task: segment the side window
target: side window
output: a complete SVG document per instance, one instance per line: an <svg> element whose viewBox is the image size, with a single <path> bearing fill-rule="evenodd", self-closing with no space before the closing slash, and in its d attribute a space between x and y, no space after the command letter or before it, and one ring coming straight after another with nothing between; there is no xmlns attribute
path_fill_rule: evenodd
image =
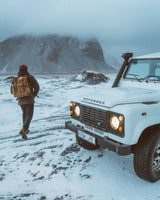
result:
<svg viewBox="0 0 160 200"><path fill-rule="evenodd" d="M160 81L160 64L159 60L152 60L150 72L149 80L156 81Z"/></svg>

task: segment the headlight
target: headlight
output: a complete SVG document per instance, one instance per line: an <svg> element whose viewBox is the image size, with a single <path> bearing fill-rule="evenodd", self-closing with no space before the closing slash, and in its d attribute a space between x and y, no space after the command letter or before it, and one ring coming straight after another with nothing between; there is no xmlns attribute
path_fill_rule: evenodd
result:
<svg viewBox="0 0 160 200"><path fill-rule="evenodd" d="M114 132L118 134L119 133L124 133L124 116L120 114L116 113L112 113L111 116L110 120L110 124L111 128L115 131Z"/></svg>
<svg viewBox="0 0 160 200"><path fill-rule="evenodd" d="M74 102L70 102L70 113L72 117L72 118L76 118L77 119L80 115L80 107L79 103Z"/></svg>
<svg viewBox="0 0 160 200"><path fill-rule="evenodd" d="M78 117L80 114L80 108L77 104L77 106L75 106L74 111L75 115Z"/></svg>
<svg viewBox="0 0 160 200"><path fill-rule="evenodd" d="M110 121L111 127L115 130L117 130L119 128L120 122L117 116L113 116Z"/></svg>

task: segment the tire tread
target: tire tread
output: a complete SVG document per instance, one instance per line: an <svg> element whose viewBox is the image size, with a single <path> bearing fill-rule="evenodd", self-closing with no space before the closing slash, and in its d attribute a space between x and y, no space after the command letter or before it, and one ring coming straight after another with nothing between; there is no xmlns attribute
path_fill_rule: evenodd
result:
<svg viewBox="0 0 160 200"><path fill-rule="evenodd" d="M148 135L147 136L147 137L141 139L139 143L137 145L134 156L134 169L136 174L141 178L150 182L154 182L158 180L160 177L160 175L158 174L153 173L151 169L150 164L152 161L150 160L153 152L154 147L158 139L159 137L160 139L160 134L159 132L157 133L156 131L156 133Z"/></svg>

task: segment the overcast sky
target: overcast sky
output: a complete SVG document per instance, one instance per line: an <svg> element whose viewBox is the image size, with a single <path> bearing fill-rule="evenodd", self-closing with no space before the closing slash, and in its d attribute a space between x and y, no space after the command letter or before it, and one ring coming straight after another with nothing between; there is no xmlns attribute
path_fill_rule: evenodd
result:
<svg viewBox="0 0 160 200"><path fill-rule="evenodd" d="M158 51L160 42L160 0L0 0L0 41L12 36L29 33L36 34L43 34L54 33L62 35L72 35L80 37L96 37L103 43L106 48L108 46L114 48L124 46L131 48L141 48L147 51Z"/></svg>

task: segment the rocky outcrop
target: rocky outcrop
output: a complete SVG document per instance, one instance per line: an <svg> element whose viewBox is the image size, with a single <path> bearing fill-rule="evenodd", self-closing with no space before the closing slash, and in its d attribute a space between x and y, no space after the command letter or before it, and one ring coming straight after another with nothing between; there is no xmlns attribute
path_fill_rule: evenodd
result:
<svg viewBox="0 0 160 200"><path fill-rule="evenodd" d="M41 37L29 36L22 36L10 38L0 43L0 73L17 73L18 66L24 64L28 66L31 73L73 73L78 72L84 70L91 70L107 72L114 72L114 69L109 65L105 63L102 49L98 41L94 39L92 40L84 40L71 37L62 37L51 35Z"/></svg>
<svg viewBox="0 0 160 200"><path fill-rule="evenodd" d="M108 77L103 74L99 72L85 71L83 71L77 75L70 80L74 81L87 82L85 83L89 84L93 85L98 84L102 82L106 82L110 79Z"/></svg>

